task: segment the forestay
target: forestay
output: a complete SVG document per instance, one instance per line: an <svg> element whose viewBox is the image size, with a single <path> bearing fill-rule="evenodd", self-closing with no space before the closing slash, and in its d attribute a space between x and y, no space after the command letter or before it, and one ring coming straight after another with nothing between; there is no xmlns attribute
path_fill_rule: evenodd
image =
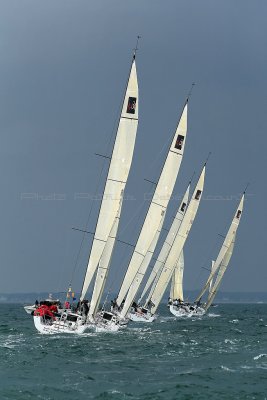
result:
<svg viewBox="0 0 267 400"><path fill-rule="evenodd" d="M159 179L149 208L136 245L127 270L116 301L118 306L120 306L128 291L142 263L160 223L162 216L162 211L165 211L169 202L179 170L184 151L187 129L187 100L170 147Z"/></svg>
<svg viewBox="0 0 267 400"><path fill-rule="evenodd" d="M183 247L187 238L195 218L199 205L203 190L204 185L205 171L205 164L200 176L193 194L186 211L179 230L176 236L175 240L166 260L164 267L158 280L150 300L151 308L151 312L153 315L156 311L165 291L170 280L177 262L183 249Z"/></svg>
<svg viewBox="0 0 267 400"><path fill-rule="evenodd" d="M82 290L81 295L81 300L84 298L95 272L119 208L120 199L120 195L126 184L132 160L138 123L138 87L135 57L134 55L132 63L122 108L112 155L102 201L100 209L96 228Z"/></svg>

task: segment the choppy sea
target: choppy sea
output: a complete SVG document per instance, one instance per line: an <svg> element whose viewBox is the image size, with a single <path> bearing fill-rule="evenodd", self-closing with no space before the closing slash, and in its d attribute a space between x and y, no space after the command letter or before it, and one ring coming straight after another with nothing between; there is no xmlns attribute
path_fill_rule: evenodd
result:
<svg viewBox="0 0 267 400"><path fill-rule="evenodd" d="M41 335L35 330L31 316L26 314L21 305L1 304L0 312L0 400L31 399L52 400L115 399L165 400L212 399L267 399L267 304L251 304L219 305L203 317L175 319L163 304L160 309L160 317L153 324L142 324L132 323L129 327L118 333L95 333L89 332L82 335Z"/></svg>

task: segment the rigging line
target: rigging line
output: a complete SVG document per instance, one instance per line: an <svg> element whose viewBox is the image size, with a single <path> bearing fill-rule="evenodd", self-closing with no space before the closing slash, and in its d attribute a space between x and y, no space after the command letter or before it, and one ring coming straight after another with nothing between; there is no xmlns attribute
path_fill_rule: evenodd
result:
<svg viewBox="0 0 267 400"><path fill-rule="evenodd" d="M137 210L137 211L127 223L120 234L125 231L125 229L129 226L133 219L137 216L136 221L133 225L132 227L130 236L132 236L137 228L141 219L142 214L141 212L141 208L143 208L144 204L145 201L143 201L141 205L140 204ZM123 253L122 260L118 269L114 276L114 277L110 285L110 291L114 286L115 280L118 280L118 276L119 270L121 273L122 267L125 263L126 265L127 250L126 246L125 249ZM135 247L135 244L132 246Z"/></svg>
<svg viewBox="0 0 267 400"><path fill-rule="evenodd" d="M122 280L121 283L119 290L120 291L121 286L124 281L125 277L127 273L128 267L130 263L134 253L135 253L135 249L136 245L137 244L141 233L147 216L151 205L152 204L152 200L149 202L149 206L147 210L141 226L141 229L139 229L138 237L131 255L131 257L128 263L127 268L125 272ZM156 191L156 188L153 188L153 195L152 199L153 199L154 195ZM163 168L164 170L165 161L164 163L161 169L160 175L161 175ZM148 200L143 200L142 206L146 201ZM168 156L168 153L167 153L166 157L165 162ZM161 177L159 175L158 182L160 178ZM166 210L166 207L162 207L162 209L165 208ZM139 217L140 219L140 216Z"/></svg>
<svg viewBox="0 0 267 400"><path fill-rule="evenodd" d="M188 94L187 98L189 101L190 96L191 97L194 87L196 84L194 81L191 85L191 87Z"/></svg>
<svg viewBox="0 0 267 400"><path fill-rule="evenodd" d="M205 258L203 257L204 262L200 263L202 265L209 265L209 264L213 258L212 254L214 254L215 250L215 248L217 248L219 244L219 240L221 243L221 239L220 241L217 235L216 235L215 239L214 239L212 247L210 249L209 253ZM203 269L207 269L206 268L200 267L197 275L195 275L194 284L193 282L193 287L196 287L196 284L200 285L199 284L201 276L203 276ZM196 290L199 290L199 286L198 289Z"/></svg>
<svg viewBox="0 0 267 400"><path fill-rule="evenodd" d="M71 282L72 282L74 275L77 269L78 264L82 250L84 242L86 236L86 232L83 232L83 234L82 238L78 252L76 259L75 265L73 270L71 278ZM104 168L104 163L103 161L102 166L101 171L100 171L98 183L95 191L94 196L94 198L99 190L101 182L102 184L101 180ZM85 230L87 230L91 216L94 206L94 202L92 201L91 207L89 211L89 213L85 226Z"/></svg>
<svg viewBox="0 0 267 400"><path fill-rule="evenodd" d="M136 55L136 53L139 49L138 48L139 39L142 37L139 35L137 35L136 45L134 49L133 50L134 54L133 52L135 58Z"/></svg>
<svg viewBox="0 0 267 400"><path fill-rule="evenodd" d="M246 194L246 192L249 186L250 186L250 182L248 182L246 186L244 192L243 190L243 194Z"/></svg>
<svg viewBox="0 0 267 400"><path fill-rule="evenodd" d="M110 291L109 289L107 293L104 301L101 308L101 311L104 311L105 309L106 304L109 296L110 295Z"/></svg>
<svg viewBox="0 0 267 400"><path fill-rule="evenodd" d="M142 200L144 201L138 206L137 210L127 222L127 223L123 228L120 233L120 235L122 234L131 223L134 219L136 221L135 222L132 226L131 232L130 236L132 237L134 233L138 226L142 216L141 210L144 206L146 200ZM122 260L119 267L116 271L112 280L109 286L110 293L114 286L116 280L117 282L118 280L118 275L121 270L123 265L126 264L127 250L126 246L122 256ZM135 246L136 242L133 246L134 248Z"/></svg>
<svg viewBox="0 0 267 400"><path fill-rule="evenodd" d="M121 105L120 105L116 114L116 118L114 120L113 128L112 128L109 140L107 144L106 145L106 154L107 154L113 140L114 134L121 111ZM70 282L74 281L73 280L74 275L77 270L77 268L80 257L83 247L86 235L86 232L84 232L83 235L77 255L74 267L72 273ZM106 163L105 159L104 161L103 159L101 170L100 170L98 182L95 190L93 199L95 198L99 190L100 186L102 183L102 178ZM92 213L94 206L95 203L92 199L92 201L85 227L85 231L87 230Z"/></svg>

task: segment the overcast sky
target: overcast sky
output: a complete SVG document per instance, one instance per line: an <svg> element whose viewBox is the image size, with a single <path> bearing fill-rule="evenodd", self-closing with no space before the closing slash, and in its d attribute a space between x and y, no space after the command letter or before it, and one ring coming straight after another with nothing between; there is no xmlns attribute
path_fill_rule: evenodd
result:
<svg viewBox="0 0 267 400"><path fill-rule="evenodd" d="M96 192L100 170L107 161L95 156L95 152L111 152L107 145L114 130L137 36L141 35L137 60L140 95L140 119L134 157L127 187L119 233L119 238L134 244L148 205L143 197L153 189L144 179L157 180L165 155L166 144L173 132L192 82L196 83L189 105L188 137L184 157L174 194L181 196L194 170L198 174L209 151L213 152L208 163L203 200L185 248L185 289L198 289L207 275L205 268L215 256L223 239L217 234L225 234L246 183L250 182L243 214L231 263L223 281L222 291L266 291L267 274L266 257L267 240L266 229L267 77L267 2L263 0L63 0L0 0L0 149L1 215L0 234L1 264L0 292L28 292L65 290L73 273L83 234L73 231L72 227L85 228L92 203L89 199ZM115 251L107 287L114 291L119 288L132 248L118 243ZM91 235L86 235L72 282L75 290L80 291L90 247ZM94 230L99 203L95 201L87 229ZM165 225L167 229L179 201L172 199Z"/></svg>

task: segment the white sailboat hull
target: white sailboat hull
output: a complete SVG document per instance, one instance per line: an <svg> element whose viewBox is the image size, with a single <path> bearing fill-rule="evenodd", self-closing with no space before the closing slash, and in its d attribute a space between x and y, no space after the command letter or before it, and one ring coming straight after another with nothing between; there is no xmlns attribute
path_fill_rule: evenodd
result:
<svg viewBox="0 0 267 400"><path fill-rule="evenodd" d="M70 333L79 334L83 333L88 326L82 321L82 318L77 320L77 322L72 322L61 318L57 318L54 320L46 320L44 317L40 316L34 316L33 318L35 327L40 333L45 334L49 334Z"/></svg>
<svg viewBox="0 0 267 400"><path fill-rule="evenodd" d="M114 312L101 311L101 312L97 314L95 319L94 322L94 327L96 332L116 332L120 329L127 326L128 320L122 319L118 315L113 313Z"/></svg>
<svg viewBox="0 0 267 400"><path fill-rule="evenodd" d="M201 316L205 314L205 310L201 307L194 306L190 305L189 306L185 305L180 306L170 305L169 309L171 313L172 314L176 317L184 317Z"/></svg>
<svg viewBox="0 0 267 400"><path fill-rule="evenodd" d="M156 315L153 315L149 313L145 314L136 312L131 312L129 315L129 319L134 322L142 322L149 323L153 322L156 318Z"/></svg>

